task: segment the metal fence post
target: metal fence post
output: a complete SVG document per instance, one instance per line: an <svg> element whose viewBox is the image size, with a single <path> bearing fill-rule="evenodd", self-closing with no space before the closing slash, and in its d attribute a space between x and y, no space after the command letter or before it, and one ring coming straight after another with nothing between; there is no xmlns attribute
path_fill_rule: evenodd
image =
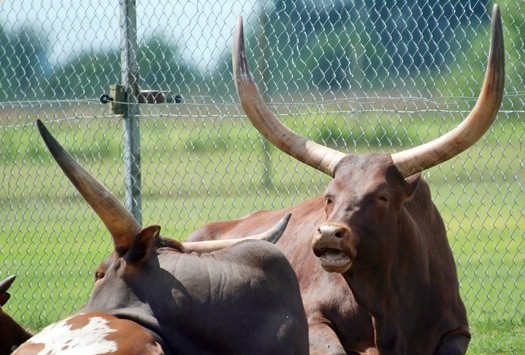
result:
<svg viewBox="0 0 525 355"><path fill-rule="evenodd" d="M123 135L124 139L124 152L123 157L126 168L125 176L126 196L126 206L131 212L139 223L142 224L141 195L140 147L139 110L138 100L139 90L138 82L137 39L136 0L120 0L120 19L121 39L120 43L121 57L122 83L127 94L127 104L123 112L124 131Z"/></svg>

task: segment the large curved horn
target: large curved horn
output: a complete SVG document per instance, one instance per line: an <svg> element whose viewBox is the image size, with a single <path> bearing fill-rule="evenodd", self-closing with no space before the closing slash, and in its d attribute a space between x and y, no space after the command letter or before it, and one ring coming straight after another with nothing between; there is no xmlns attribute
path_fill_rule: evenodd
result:
<svg viewBox="0 0 525 355"><path fill-rule="evenodd" d="M478 99L473 109L464 121L454 129L446 134L428 143L391 155L394 163L403 176L407 177L439 164L457 155L471 146L487 131L494 119L502 101L504 86L504 48L501 17L498 6L494 5L492 16L492 36L491 47L484 82Z"/></svg>
<svg viewBox="0 0 525 355"><path fill-rule="evenodd" d="M14 281L16 277L15 275L10 275L12 276L8 276L7 278L0 282L0 293L2 293L7 292L7 291L10 287Z"/></svg>
<svg viewBox="0 0 525 355"><path fill-rule="evenodd" d="M314 142L299 135L288 128L280 121L268 107L262 98L252 78L248 65L245 52L242 17L238 17L234 39L232 55L235 84L240 101L246 114L256 129L274 145L287 154L310 166L327 174L333 177L335 167L345 155L345 154Z"/></svg>
<svg viewBox="0 0 525 355"><path fill-rule="evenodd" d="M193 252L206 253L226 248L244 240L265 240L275 244L280 239L290 219L291 215L289 212L273 227L267 231L260 234L250 236L242 238L222 240L212 240L193 242L182 242L185 252Z"/></svg>
<svg viewBox="0 0 525 355"><path fill-rule="evenodd" d="M134 236L142 230L140 225L129 211L120 202L111 192L104 187L92 176L77 163L63 148L55 139L40 120L37 120L37 125L43 139L54 158L65 174L88 203L101 219L112 236L115 246L117 252L128 249Z"/></svg>

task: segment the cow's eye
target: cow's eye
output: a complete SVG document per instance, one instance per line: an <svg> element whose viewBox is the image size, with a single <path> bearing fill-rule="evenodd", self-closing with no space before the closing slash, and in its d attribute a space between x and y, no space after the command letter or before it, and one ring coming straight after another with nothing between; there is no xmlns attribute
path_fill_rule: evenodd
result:
<svg viewBox="0 0 525 355"><path fill-rule="evenodd" d="M332 204L333 201L332 196L325 196L325 204Z"/></svg>
<svg viewBox="0 0 525 355"><path fill-rule="evenodd" d="M95 274L95 281L97 281L103 278L106 275L102 272L98 271Z"/></svg>
<svg viewBox="0 0 525 355"><path fill-rule="evenodd" d="M379 198L380 201L385 202L389 202L390 198L390 196L386 195L380 195Z"/></svg>

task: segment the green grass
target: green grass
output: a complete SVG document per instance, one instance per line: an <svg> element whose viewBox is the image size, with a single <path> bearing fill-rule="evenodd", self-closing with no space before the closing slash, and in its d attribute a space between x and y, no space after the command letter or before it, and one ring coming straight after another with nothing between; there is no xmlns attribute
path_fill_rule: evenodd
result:
<svg viewBox="0 0 525 355"><path fill-rule="evenodd" d="M471 326L471 330L473 337L469 347L468 354L485 355L513 355L525 353L525 323L517 323L506 321L488 321L486 322L474 322Z"/></svg>
<svg viewBox="0 0 525 355"><path fill-rule="evenodd" d="M523 352L525 345L525 281L524 232L523 189L522 134L524 128L518 117L509 117L507 121L497 121L486 136L465 154L424 173L431 185L435 202L445 221L457 262L462 294L474 333L469 354L509 354ZM102 224L76 192L51 159L33 125L17 129L0 127L0 167L2 182L0 186L1 256L0 279L12 273L19 276L12 288L12 298L4 308L22 323L35 330L80 308L89 296L95 267L111 250L111 241ZM263 185L261 176L265 168L261 138L246 121L216 117L208 120L164 118L143 120L141 127L142 172L144 224L160 223L164 235L182 238L209 221L235 218L259 209L275 209L298 203L322 192L329 178L292 160L274 149L270 151L272 186ZM318 141L348 152L396 151L434 138L459 122L460 118L423 116L416 120L405 115L361 114L351 119L339 115L285 116L287 124L295 130ZM123 201L122 128L118 120L96 119L49 123L48 128L79 161Z"/></svg>

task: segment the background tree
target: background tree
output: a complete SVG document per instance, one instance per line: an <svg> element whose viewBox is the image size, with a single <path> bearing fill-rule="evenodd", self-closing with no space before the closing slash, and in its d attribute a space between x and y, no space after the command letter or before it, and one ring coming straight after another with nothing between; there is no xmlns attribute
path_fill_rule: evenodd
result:
<svg viewBox="0 0 525 355"><path fill-rule="evenodd" d="M14 32L7 34L1 26L0 29L0 64L1 68L0 81L1 88L0 93L0 100L5 101L26 100L41 97L42 93L40 87L45 81L44 75L48 65L46 51L45 43L34 30L28 27L24 27Z"/></svg>
<svg viewBox="0 0 525 355"><path fill-rule="evenodd" d="M110 85L121 82L121 74L120 55L118 51L112 50L108 52L94 53L85 53L63 66L57 68L50 76L48 80L49 84L46 91L48 98L70 99L75 98L95 98L108 89ZM197 70L183 61L178 50L159 38L152 38L139 45L137 56L139 68L139 84L141 89L154 89L171 90L175 93L182 91L186 92L192 89L200 76Z"/></svg>
<svg viewBox="0 0 525 355"><path fill-rule="evenodd" d="M407 79L418 73L432 82L428 76L451 61L462 43L449 41L455 31L467 24L476 27L484 20L488 21L487 10L488 0L464 0L454 3L435 0L419 0L412 2L397 0L360 0L350 1L276 0L268 16L268 25L264 28L267 47L265 51L272 75L268 86L269 92L284 91L292 95L305 90L348 88L354 83L366 88L383 87L398 84L403 88ZM252 45L257 45L256 34L247 41ZM442 53L452 53L448 58Z"/></svg>

